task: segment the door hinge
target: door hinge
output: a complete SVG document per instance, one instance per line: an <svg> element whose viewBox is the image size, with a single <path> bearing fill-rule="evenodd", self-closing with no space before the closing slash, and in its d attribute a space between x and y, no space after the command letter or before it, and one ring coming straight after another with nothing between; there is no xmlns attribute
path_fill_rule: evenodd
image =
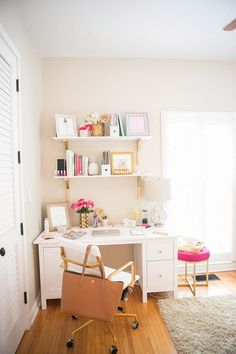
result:
<svg viewBox="0 0 236 354"><path fill-rule="evenodd" d="M20 233L23 237L24 233L24 229L23 222L21 222L20 225Z"/></svg>
<svg viewBox="0 0 236 354"><path fill-rule="evenodd" d="M25 290L24 295L24 304L27 304L28 303L27 298L27 292Z"/></svg>
<svg viewBox="0 0 236 354"><path fill-rule="evenodd" d="M19 151L17 152L18 160L18 164L21 164L21 151Z"/></svg>
<svg viewBox="0 0 236 354"><path fill-rule="evenodd" d="M19 79L16 79L16 92L19 92Z"/></svg>

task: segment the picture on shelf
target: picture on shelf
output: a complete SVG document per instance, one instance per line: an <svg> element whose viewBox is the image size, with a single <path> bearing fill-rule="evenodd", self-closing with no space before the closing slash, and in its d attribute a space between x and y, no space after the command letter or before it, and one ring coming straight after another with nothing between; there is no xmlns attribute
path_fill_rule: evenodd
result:
<svg viewBox="0 0 236 354"><path fill-rule="evenodd" d="M76 137L77 135L76 123L76 119L74 116L57 114L55 115L56 127L56 133L57 137Z"/></svg>
<svg viewBox="0 0 236 354"><path fill-rule="evenodd" d="M134 153L132 152L111 152L111 159L112 171L112 175L124 175L133 174L134 172Z"/></svg>
<svg viewBox="0 0 236 354"><path fill-rule="evenodd" d="M148 120L148 116L147 113L126 113L126 135L129 136L148 136L149 134Z"/></svg>
<svg viewBox="0 0 236 354"><path fill-rule="evenodd" d="M49 231L53 231L57 229L57 227L70 227L70 223L69 219L68 208L66 203L60 203L58 204L47 204L46 208L47 210L47 217L49 221Z"/></svg>

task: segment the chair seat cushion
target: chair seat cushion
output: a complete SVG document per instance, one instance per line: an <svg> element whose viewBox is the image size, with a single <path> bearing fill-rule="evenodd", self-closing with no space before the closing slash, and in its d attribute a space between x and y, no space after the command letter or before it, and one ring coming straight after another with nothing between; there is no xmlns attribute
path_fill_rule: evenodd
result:
<svg viewBox="0 0 236 354"><path fill-rule="evenodd" d="M123 271L120 272L112 278L112 281L120 281L124 283L123 289L124 287L124 289L128 287L131 282L131 273ZM116 271L116 269L104 266L105 272L105 277L107 278L112 272ZM139 280L140 277L137 274L135 277L135 281Z"/></svg>
<svg viewBox="0 0 236 354"><path fill-rule="evenodd" d="M187 262L198 262L206 260L208 260L210 255L210 251L207 247L203 247L203 249L198 253L191 252L187 251L184 251L178 250L178 260L184 261Z"/></svg>

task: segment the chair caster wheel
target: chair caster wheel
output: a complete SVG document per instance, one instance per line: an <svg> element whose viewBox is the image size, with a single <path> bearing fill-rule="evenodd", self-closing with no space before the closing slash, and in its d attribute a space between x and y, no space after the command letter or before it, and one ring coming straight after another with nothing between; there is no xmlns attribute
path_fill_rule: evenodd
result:
<svg viewBox="0 0 236 354"><path fill-rule="evenodd" d="M78 318L78 316L77 315L73 315L71 316L73 320L77 320Z"/></svg>
<svg viewBox="0 0 236 354"><path fill-rule="evenodd" d="M122 313L125 313L125 311L123 307L119 306L118 306L117 310Z"/></svg>
<svg viewBox="0 0 236 354"><path fill-rule="evenodd" d="M128 288L128 292L131 293L133 292L133 288L129 287Z"/></svg>
<svg viewBox="0 0 236 354"><path fill-rule="evenodd" d="M138 321L134 321L132 324L132 328L135 329L137 329L139 326L139 322Z"/></svg>
<svg viewBox="0 0 236 354"><path fill-rule="evenodd" d="M74 340L73 339L69 339L66 344L68 348L72 348L74 344Z"/></svg>
<svg viewBox="0 0 236 354"><path fill-rule="evenodd" d="M110 348L109 353L112 354L116 354L118 352L118 348L116 346L112 345Z"/></svg>

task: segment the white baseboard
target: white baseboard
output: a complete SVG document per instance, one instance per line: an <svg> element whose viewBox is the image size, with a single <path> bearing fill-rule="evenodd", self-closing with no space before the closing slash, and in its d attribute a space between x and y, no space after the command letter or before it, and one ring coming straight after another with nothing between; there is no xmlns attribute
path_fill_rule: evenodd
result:
<svg viewBox="0 0 236 354"><path fill-rule="evenodd" d="M217 272L232 271L236 271L236 262L211 262L213 263L209 263L209 272ZM204 262L197 264L197 272L201 273L206 271L206 263ZM184 274L185 270L184 262L179 262L178 267L178 274ZM188 267L190 271L192 268L192 264L190 263Z"/></svg>
<svg viewBox="0 0 236 354"><path fill-rule="evenodd" d="M33 324L39 310L40 306L40 294L38 294L31 308L30 313L30 319L29 317L30 327Z"/></svg>

